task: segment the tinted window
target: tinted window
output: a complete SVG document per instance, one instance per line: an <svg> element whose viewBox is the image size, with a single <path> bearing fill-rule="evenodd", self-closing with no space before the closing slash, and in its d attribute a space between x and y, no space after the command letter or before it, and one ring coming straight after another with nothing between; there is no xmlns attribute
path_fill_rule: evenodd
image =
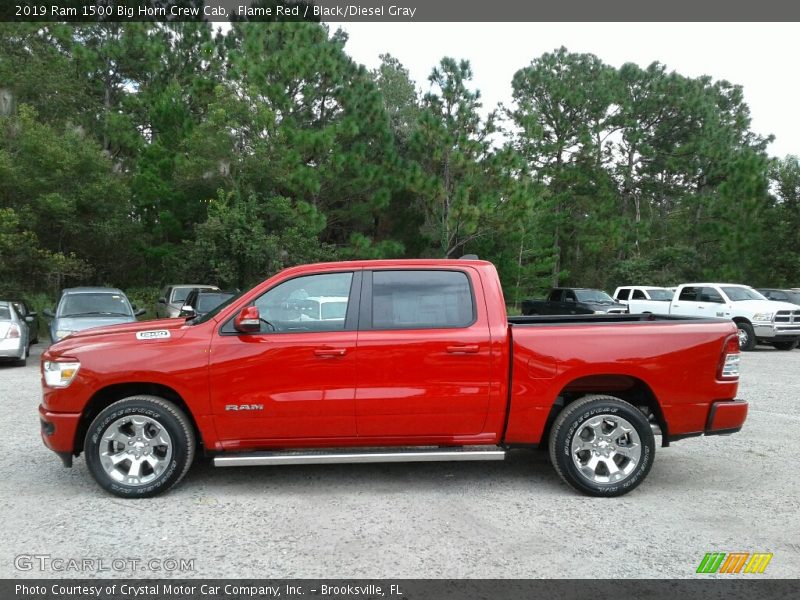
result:
<svg viewBox="0 0 800 600"><path fill-rule="evenodd" d="M173 292L171 302L176 304L184 302L187 298L189 294L192 290L192 288L176 288Z"/></svg>
<svg viewBox="0 0 800 600"><path fill-rule="evenodd" d="M65 317L85 315L111 315L130 316L132 312L127 300L121 294L103 293L79 293L77 294L69 294L63 297L58 314L61 317Z"/></svg>
<svg viewBox="0 0 800 600"><path fill-rule="evenodd" d="M700 301L704 302L719 303L724 303L722 296L713 288L707 287L701 288Z"/></svg>
<svg viewBox="0 0 800 600"><path fill-rule="evenodd" d="M202 312L206 312L215 308L220 304L232 296L234 294L216 293L205 293L197 295L197 306L196 310Z"/></svg>
<svg viewBox="0 0 800 600"><path fill-rule="evenodd" d="M591 302L606 303L610 304L613 303L613 299L605 292L600 290L585 289L583 290L576 290L574 295L577 295L577 299L582 302Z"/></svg>
<svg viewBox="0 0 800 600"><path fill-rule="evenodd" d="M684 287L681 291L679 296L679 300L684 301L697 301L697 288L693 287Z"/></svg>
<svg viewBox="0 0 800 600"><path fill-rule="evenodd" d="M372 317L373 327L377 329L444 328L456 328L469 326L475 318L471 289L467 275L463 272L451 271L425 270L427 271L377 271L373 273L372 296L373 296Z"/></svg>
<svg viewBox="0 0 800 600"><path fill-rule="evenodd" d="M651 300L665 301L669 301L673 299L674 294L672 291L664 289L653 289L651 288L647 290Z"/></svg>
<svg viewBox="0 0 800 600"><path fill-rule="evenodd" d="M11 314L8 306L0 306L0 320L11 320Z"/></svg>
<svg viewBox="0 0 800 600"><path fill-rule="evenodd" d="M633 294L632 298L635 299L646 299L646 297L643 291L639 289L635 289L634 291L633 289Z"/></svg>
<svg viewBox="0 0 800 600"><path fill-rule="evenodd" d="M725 286L722 289L731 301L762 300L767 299L761 294L752 288L744 287Z"/></svg>
<svg viewBox="0 0 800 600"><path fill-rule="evenodd" d="M282 283L268 291L255 301L262 319L269 323L262 322L262 332L284 332L329 331L344 330L345 320L353 273L347 272L315 275L295 278ZM329 309L325 306L330 303L335 306Z"/></svg>
<svg viewBox="0 0 800 600"><path fill-rule="evenodd" d="M617 299L622 300L627 300L629 299L630 291L632 291L628 288L623 288L618 291L617 295Z"/></svg>

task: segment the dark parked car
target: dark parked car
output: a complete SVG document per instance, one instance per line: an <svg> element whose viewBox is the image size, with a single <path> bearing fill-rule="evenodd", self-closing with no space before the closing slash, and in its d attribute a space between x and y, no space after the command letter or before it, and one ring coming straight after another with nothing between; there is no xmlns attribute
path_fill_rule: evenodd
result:
<svg viewBox="0 0 800 600"><path fill-rule="evenodd" d="M39 329L39 324L36 312L32 312L27 304L21 300L12 300L11 302L19 315L27 324L29 331L30 343L34 344L38 343ZM31 316L31 319L26 318Z"/></svg>
<svg viewBox="0 0 800 600"><path fill-rule="evenodd" d="M146 313L145 309L136 309L121 290L114 288L90 287L78 287L63 290L57 309L53 311L47 310L43 311L46 316L51 318L50 329L51 341L55 343L72 333L90 328L124 323L135 322L137 316Z"/></svg>
<svg viewBox="0 0 800 600"><path fill-rule="evenodd" d="M603 290L584 288L553 288L545 300L524 300L522 304L523 315L553 315L621 313L628 313L628 308L624 305L617 302Z"/></svg>
<svg viewBox="0 0 800 600"><path fill-rule="evenodd" d="M786 302L798 305L800 305L800 290L790 289L760 288L757 290L769 300Z"/></svg>
<svg viewBox="0 0 800 600"><path fill-rule="evenodd" d="M194 289L189 294L179 314L180 317L192 318L202 316L214 309L224 302L235 296L238 292L226 291L217 291L205 289Z"/></svg>
<svg viewBox="0 0 800 600"><path fill-rule="evenodd" d="M13 303L8 301L0 301L0 359L11 359L17 366L25 366L30 347L29 330L27 326L28 321L31 317L23 318L16 310Z"/></svg>
<svg viewBox="0 0 800 600"><path fill-rule="evenodd" d="M186 300L190 292L195 289L219 291L219 287L203 284L183 284L179 285L170 285L164 288L156 306L156 314L157 318L174 318L179 317L182 307L186 304Z"/></svg>

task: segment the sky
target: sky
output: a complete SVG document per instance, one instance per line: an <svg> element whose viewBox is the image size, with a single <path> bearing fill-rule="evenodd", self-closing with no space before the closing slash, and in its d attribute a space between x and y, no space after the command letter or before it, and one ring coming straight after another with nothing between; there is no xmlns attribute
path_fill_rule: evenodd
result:
<svg viewBox="0 0 800 600"><path fill-rule="evenodd" d="M511 80L516 71L530 63L532 59L563 45L571 52L592 53L616 68L629 61L644 67L656 61L685 76L709 75L717 80L724 79L743 87L745 99L751 109L752 129L759 134L776 136L768 151L775 156L800 155L800 77L797 63L800 58L800 23L432 23L331 23L331 30L342 27L350 36L345 50L352 57L372 70L379 65L379 54L391 53L407 68L420 89L428 92L427 76L443 56L469 59L474 73L474 87L480 89L487 112L501 102L509 106L511 99Z"/></svg>

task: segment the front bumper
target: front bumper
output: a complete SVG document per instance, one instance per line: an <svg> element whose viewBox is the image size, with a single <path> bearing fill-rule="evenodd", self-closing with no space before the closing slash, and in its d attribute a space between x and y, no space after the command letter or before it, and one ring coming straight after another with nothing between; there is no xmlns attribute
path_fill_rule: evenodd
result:
<svg viewBox="0 0 800 600"><path fill-rule="evenodd" d="M796 324L784 323L772 323L766 324L753 323L754 332L757 338L761 339L777 341L789 341L800 338L800 323Z"/></svg>
<svg viewBox="0 0 800 600"><path fill-rule="evenodd" d="M48 411L40 404L39 411L41 426L41 436L44 444L59 455L67 466L71 466L76 432L81 417L80 413L56 413Z"/></svg>
<svg viewBox="0 0 800 600"><path fill-rule="evenodd" d="M747 417L749 405L746 401L738 400L731 401L718 401L711 404L705 428L704 435L721 435L734 433L740 431Z"/></svg>

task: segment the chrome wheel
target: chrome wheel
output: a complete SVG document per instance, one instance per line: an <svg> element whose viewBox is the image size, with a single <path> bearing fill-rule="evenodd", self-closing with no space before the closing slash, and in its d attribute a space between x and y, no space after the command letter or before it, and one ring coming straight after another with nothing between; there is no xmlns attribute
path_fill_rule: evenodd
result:
<svg viewBox="0 0 800 600"><path fill-rule="evenodd" d="M749 336L747 331L742 328L738 328L737 333L738 331L739 345L741 349L747 346L749 340Z"/></svg>
<svg viewBox="0 0 800 600"><path fill-rule="evenodd" d="M619 482L633 473L642 458L642 446L640 438L633 425L625 419L618 416L608 415L600 415L582 423L574 433L571 443L571 454L573 462L583 477L592 483L609 484Z"/></svg>
<svg viewBox="0 0 800 600"><path fill-rule="evenodd" d="M150 483L159 477L170 463L173 452L173 445L170 436L162 425L152 418L141 415L121 417L115 421L106 429L98 446L98 452L101 465L110 478L118 482L131 486L140 486Z"/></svg>

